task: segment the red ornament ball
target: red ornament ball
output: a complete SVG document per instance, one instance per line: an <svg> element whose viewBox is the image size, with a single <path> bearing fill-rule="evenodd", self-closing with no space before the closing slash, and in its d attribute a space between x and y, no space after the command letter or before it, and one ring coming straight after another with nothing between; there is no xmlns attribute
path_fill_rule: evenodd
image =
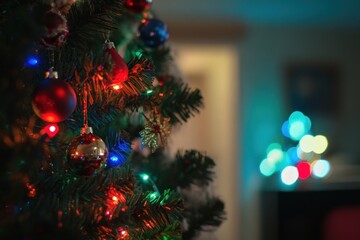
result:
<svg viewBox="0 0 360 240"><path fill-rule="evenodd" d="M73 167L77 174L87 176L93 176L106 167L106 162L108 155L108 150L103 140L97 136L93 134L91 128L88 128L89 131L83 133L79 136L72 140L72 141L67 149L67 158L71 166Z"/></svg>
<svg viewBox="0 0 360 240"><path fill-rule="evenodd" d="M61 80L52 78L47 78L38 85L33 94L32 102L32 106L34 111L36 115L46 122L50 122L55 123L60 122L68 118L74 111L76 107L77 102L77 98L75 92L71 86L67 83Z"/></svg>
<svg viewBox="0 0 360 240"><path fill-rule="evenodd" d="M124 2L124 6L132 12L135 13L141 13L146 10L150 8L151 0L125 0Z"/></svg>
<svg viewBox="0 0 360 240"><path fill-rule="evenodd" d="M69 32L67 21L65 17L59 10L55 9L51 9L51 10L47 12L44 18L45 23L46 31L44 35L41 40L41 43L47 48L59 48L65 43L68 36Z"/></svg>

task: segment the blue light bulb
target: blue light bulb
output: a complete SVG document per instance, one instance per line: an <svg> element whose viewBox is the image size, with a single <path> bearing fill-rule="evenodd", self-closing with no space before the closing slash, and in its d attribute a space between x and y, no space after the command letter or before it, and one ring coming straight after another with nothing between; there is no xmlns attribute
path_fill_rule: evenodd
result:
<svg viewBox="0 0 360 240"><path fill-rule="evenodd" d="M117 162L119 161L118 157L114 155L115 156L110 157L110 159L111 161L116 163Z"/></svg>
<svg viewBox="0 0 360 240"><path fill-rule="evenodd" d="M26 60L25 65L25 66L29 67L33 67L38 65L39 61L37 57L31 56Z"/></svg>
<svg viewBox="0 0 360 240"><path fill-rule="evenodd" d="M118 166L123 165L125 161L124 157L120 155L113 152L110 152L109 155L107 163L108 167L110 168Z"/></svg>

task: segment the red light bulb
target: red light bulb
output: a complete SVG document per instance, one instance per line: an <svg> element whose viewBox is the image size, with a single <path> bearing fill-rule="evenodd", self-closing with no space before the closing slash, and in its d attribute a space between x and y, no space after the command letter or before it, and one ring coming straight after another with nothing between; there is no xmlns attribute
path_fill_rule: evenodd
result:
<svg viewBox="0 0 360 240"><path fill-rule="evenodd" d="M41 134L46 134L51 138L52 138L58 133L59 129L58 125L56 124L50 124L46 126L41 130Z"/></svg>

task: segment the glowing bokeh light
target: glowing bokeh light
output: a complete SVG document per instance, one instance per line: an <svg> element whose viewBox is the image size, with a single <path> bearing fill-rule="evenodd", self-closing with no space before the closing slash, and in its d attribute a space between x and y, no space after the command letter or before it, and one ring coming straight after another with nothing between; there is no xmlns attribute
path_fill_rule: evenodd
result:
<svg viewBox="0 0 360 240"><path fill-rule="evenodd" d="M313 151L314 141L314 137L311 135L306 135L302 137L299 143L300 145L301 150L306 153L308 153L312 151Z"/></svg>
<svg viewBox="0 0 360 240"><path fill-rule="evenodd" d="M280 171L284 169L286 167L290 165L293 165L291 159L290 161L290 156L286 153L288 152L283 152L283 159L275 165L276 171Z"/></svg>
<svg viewBox="0 0 360 240"><path fill-rule="evenodd" d="M312 165L312 175L317 178L321 178L326 177L329 173L331 169L330 163L326 160L321 159L321 160L314 161Z"/></svg>
<svg viewBox="0 0 360 240"><path fill-rule="evenodd" d="M312 158L313 160L314 154L313 152L306 152L302 151L302 150L299 146L297 149L297 155L300 160L303 160L310 161Z"/></svg>
<svg viewBox="0 0 360 240"><path fill-rule="evenodd" d="M278 143L273 143L269 145L267 149L267 158L270 163L274 165L282 161L284 157L284 154L282 150L282 146Z"/></svg>
<svg viewBox="0 0 360 240"><path fill-rule="evenodd" d="M304 117L305 117L303 113L299 111L294 111L289 117L289 123L291 124L298 121L302 121Z"/></svg>
<svg viewBox="0 0 360 240"><path fill-rule="evenodd" d="M274 143L270 144L267 148L266 153L268 154L273 150L275 149L282 150L282 146L278 143Z"/></svg>
<svg viewBox="0 0 360 240"><path fill-rule="evenodd" d="M292 185L299 179L303 180L308 178L312 175L319 178L327 175L330 170L330 164L325 160L318 160L320 156L328 147L327 137L320 135L315 136L311 135L311 128L312 124L311 119L299 111L295 111L290 114L289 119L282 123L281 129L282 135L294 141L298 142L298 146L291 147L284 151L282 147L279 143L273 143L269 145L266 151L266 158L260 163L259 168L262 175L266 176L270 176L276 172L281 172L281 181L287 185Z"/></svg>
<svg viewBox="0 0 360 240"><path fill-rule="evenodd" d="M289 127L289 121L285 121L282 126L281 128L282 134L286 137L290 138Z"/></svg>
<svg viewBox="0 0 360 240"><path fill-rule="evenodd" d="M313 145L312 149L315 153L320 154L322 154L326 150L328 145L328 141L326 137L321 135L318 135L314 137L313 141Z"/></svg>
<svg viewBox="0 0 360 240"><path fill-rule="evenodd" d="M303 136L309 133L311 126L311 120L301 112L299 111L295 111L289 116L289 120L284 123L282 127L282 132L285 137L288 132L288 137L295 141L296 141L300 140Z"/></svg>
<svg viewBox="0 0 360 240"><path fill-rule="evenodd" d="M300 158L298 157L297 150L299 148L295 147L292 147L287 150L287 155L289 156L290 162L293 164L297 164L295 163L299 162Z"/></svg>
<svg viewBox="0 0 360 240"><path fill-rule="evenodd" d="M299 140L306 134L305 127L303 122L299 120L300 121L296 121L290 124L289 128L289 132L291 139L298 141Z"/></svg>
<svg viewBox="0 0 360 240"><path fill-rule="evenodd" d="M293 166L289 166L285 168L284 168L282 172L281 173L281 179L283 183L287 185L291 185L295 183L297 180L299 176L299 173L297 168Z"/></svg>
<svg viewBox="0 0 360 240"><path fill-rule="evenodd" d="M259 168L262 175L263 174L265 176L271 176L275 171L276 170L274 165L267 160L269 159L264 159L260 164Z"/></svg>
<svg viewBox="0 0 360 240"><path fill-rule="evenodd" d="M276 164L282 161L284 157L284 154L282 150L278 149L274 149L268 153L267 158L270 163L275 164Z"/></svg>
<svg viewBox="0 0 360 240"><path fill-rule="evenodd" d="M304 157L304 153L300 147L298 147L296 148L297 152L297 157L300 159L304 160L303 157Z"/></svg>
<svg viewBox="0 0 360 240"><path fill-rule="evenodd" d="M148 176L150 175L143 173L145 174L140 174L140 175L143 180L144 181L148 181L150 177Z"/></svg>
<svg viewBox="0 0 360 240"><path fill-rule="evenodd" d="M302 161L304 162L299 162L296 167L297 167L299 175L299 178L303 180L304 180L310 177L311 173L311 167L310 163L306 162Z"/></svg>
<svg viewBox="0 0 360 240"><path fill-rule="evenodd" d="M304 116L303 121L305 128L307 134L310 130L312 125L310 118L306 116Z"/></svg>

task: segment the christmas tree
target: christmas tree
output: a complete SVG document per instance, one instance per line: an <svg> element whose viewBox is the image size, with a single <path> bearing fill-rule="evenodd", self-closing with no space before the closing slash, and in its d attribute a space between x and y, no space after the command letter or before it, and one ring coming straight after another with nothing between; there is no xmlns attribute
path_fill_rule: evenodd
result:
<svg viewBox="0 0 360 240"><path fill-rule="evenodd" d="M2 166L0 172L0 239L192 239L207 226L219 226L224 219L224 204L219 198L209 195L204 199L194 202L191 193L191 187L205 188L213 181L215 162L203 153L194 150L180 151L173 157L166 152L167 138L171 132L171 126L184 123L201 109L203 104L200 90L192 89L172 72L174 63L167 42L169 35L165 23L155 17L148 0L59 0L45 1L7 0L0 2L0 45L2 73L0 77L0 145Z"/></svg>

